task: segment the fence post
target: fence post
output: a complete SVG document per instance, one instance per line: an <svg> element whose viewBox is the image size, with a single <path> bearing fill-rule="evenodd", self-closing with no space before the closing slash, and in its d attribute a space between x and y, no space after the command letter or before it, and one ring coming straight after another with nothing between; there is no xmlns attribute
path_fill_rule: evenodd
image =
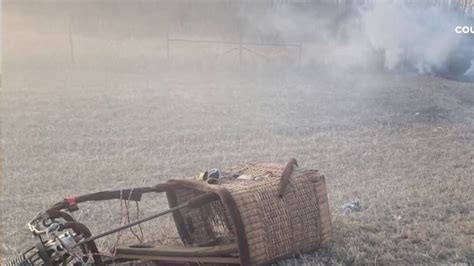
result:
<svg viewBox="0 0 474 266"><path fill-rule="evenodd" d="M242 34L241 27L239 24L239 64L241 68L242 66L243 49L243 45Z"/></svg>
<svg viewBox="0 0 474 266"><path fill-rule="evenodd" d="M72 32L72 16L70 16L69 21L69 39L70 53L71 61L73 68L75 65L75 59L74 48Z"/></svg>
<svg viewBox="0 0 474 266"><path fill-rule="evenodd" d="M169 62L170 58L170 43L169 34L167 34L167 41L166 54L168 62Z"/></svg>
<svg viewBox="0 0 474 266"><path fill-rule="evenodd" d="M301 69L302 66L302 55L303 43L301 40L299 47L299 65Z"/></svg>

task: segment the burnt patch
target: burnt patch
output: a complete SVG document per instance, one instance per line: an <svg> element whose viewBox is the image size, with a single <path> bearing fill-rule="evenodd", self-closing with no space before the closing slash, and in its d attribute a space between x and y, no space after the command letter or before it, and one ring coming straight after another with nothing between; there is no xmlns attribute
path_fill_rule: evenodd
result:
<svg viewBox="0 0 474 266"><path fill-rule="evenodd" d="M437 106L428 106L430 107L423 108L416 111L415 116L415 121L423 123L438 123L443 122L450 121L450 111L444 108Z"/></svg>

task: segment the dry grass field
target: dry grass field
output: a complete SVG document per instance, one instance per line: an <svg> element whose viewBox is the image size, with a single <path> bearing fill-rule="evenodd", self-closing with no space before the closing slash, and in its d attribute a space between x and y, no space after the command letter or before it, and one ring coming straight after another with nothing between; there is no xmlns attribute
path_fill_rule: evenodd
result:
<svg viewBox="0 0 474 266"><path fill-rule="evenodd" d="M265 61L258 55L245 52L242 70L238 66L238 52L224 54L233 47L174 44L167 59L167 37L177 37L226 40L238 40L242 15L248 40L258 41L288 37L305 43L301 59L308 62L326 56L329 66L336 61L311 41L325 36L310 18L330 13L313 7L308 13L287 13L277 8L284 19L269 19L261 25L257 23L266 9L256 9L254 13L236 12L239 1L183 1L185 8L170 1L6 1L4 6L3 79L1 110L3 147L2 238L0 257L12 258L34 243L25 225L34 215L66 197L102 190L154 185L170 178L190 176L209 168L224 168L249 161L285 162L293 156L301 166L320 170L326 177L332 215L333 239L326 249L277 263L283 265L343 264L473 264L474 258L474 84L427 76L368 71L356 72L337 68L347 63L344 59L334 67L335 71L312 68L293 69L298 60L298 51L250 47L261 54L278 54ZM93 233L100 233L120 223L120 202L112 201L107 203L83 204L74 217L90 226ZM147 241L165 243L178 241L169 216L143 225ZM159 195L147 195L140 207L140 217L166 209L165 199ZM361 211L342 216L341 205L359 199ZM367 55L330 48L361 60ZM100 242L101 247L108 248L117 240L112 237ZM267 27L274 24L286 30L269 32ZM128 232L121 241L137 241ZM340 10L332 18L344 17L344 12Z"/></svg>
<svg viewBox="0 0 474 266"><path fill-rule="evenodd" d="M156 184L172 177L191 175L200 170L215 167L222 168L250 160L285 162L291 157L296 157L302 166L318 169L326 175L333 220L333 241L329 247L316 253L281 263L288 265L324 263L350 264L381 263L411 264L416 263L472 263L474 258L474 87L472 83L464 83L426 76L340 73L330 75L310 72L248 73L161 72L141 74L83 71L28 72L16 71L5 75L2 107L4 158L4 196L2 201L5 242L1 252L11 257L33 243L24 225L34 214L66 196L102 190ZM111 209L107 204L84 205L84 209L95 206L95 211L82 210L78 217L91 226L93 232L98 233L110 226L118 225L118 202L110 202ZM154 236L170 241L176 240L169 218L152 222ZM142 215L164 209L163 198L152 196L142 209ZM340 210L341 205L357 198L362 206L362 211L343 216Z"/></svg>

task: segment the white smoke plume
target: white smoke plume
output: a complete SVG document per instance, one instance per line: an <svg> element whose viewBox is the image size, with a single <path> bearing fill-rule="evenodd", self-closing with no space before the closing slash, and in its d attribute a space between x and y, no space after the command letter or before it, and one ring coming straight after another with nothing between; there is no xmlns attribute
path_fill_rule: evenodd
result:
<svg viewBox="0 0 474 266"><path fill-rule="evenodd" d="M454 29L463 19L459 14L438 6L424 6L412 4L405 4L405 1L380 1L367 5L337 6L331 7L327 5L316 6L311 10L302 10L290 5L279 5L269 10L261 11L245 9L240 15L244 24L244 34L251 39L255 39L255 35L261 38L290 42L296 40L303 42L303 66L322 65L329 68L343 69L364 68L376 68L383 67L388 70L416 71L423 74L437 72L445 67L451 55L458 49L462 35L455 33Z"/></svg>
<svg viewBox="0 0 474 266"><path fill-rule="evenodd" d="M366 36L371 46L384 52L384 66L390 70L405 66L414 66L420 73L432 72L433 68L440 68L446 63L449 56L457 48L461 35L455 34L454 29L457 24L455 17L450 15L437 7L423 8L413 8L401 3L382 3L377 4L372 8L362 13L362 19Z"/></svg>

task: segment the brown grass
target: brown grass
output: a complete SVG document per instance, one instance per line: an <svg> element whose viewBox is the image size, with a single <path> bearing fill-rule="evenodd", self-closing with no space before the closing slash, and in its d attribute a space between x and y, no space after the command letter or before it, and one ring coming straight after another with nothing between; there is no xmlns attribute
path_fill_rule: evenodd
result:
<svg viewBox="0 0 474 266"><path fill-rule="evenodd" d="M107 189L156 184L172 177L187 175L212 167L224 167L251 160L284 162L291 157L296 157L302 166L318 169L326 175L333 218L333 240L329 248L281 264L290 265L325 263L466 263L474 261L474 100L474 85L429 77L412 77L392 75L311 75L288 73L254 75L186 73L123 74L79 72L16 72L4 75L6 87L3 92L4 194L2 201L5 241L1 251L11 256L31 245L31 238L24 225L34 214L66 196ZM87 211L85 206L79 217L97 233L117 224L118 202L111 202L112 209L106 204L95 204L96 211ZM176 241L170 220L165 218L144 229L167 241ZM142 208L142 215L165 208L164 198L151 196ZM345 216L340 215L340 206L353 199L360 199L363 211Z"/></svg>

